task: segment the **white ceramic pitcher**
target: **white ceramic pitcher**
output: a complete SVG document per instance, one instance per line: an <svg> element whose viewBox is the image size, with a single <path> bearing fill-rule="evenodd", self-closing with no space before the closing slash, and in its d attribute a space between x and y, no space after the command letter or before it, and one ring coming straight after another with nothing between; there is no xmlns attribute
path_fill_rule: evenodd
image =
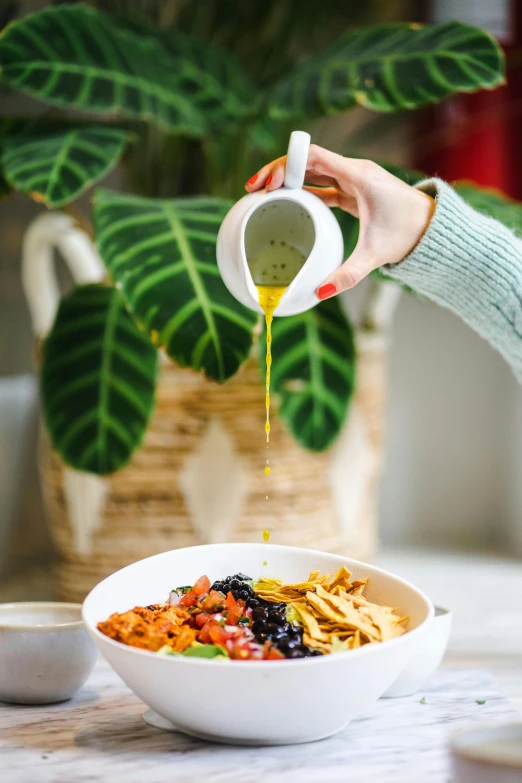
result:
<svg viewBox="0 0 522 783"><path fill-rule="evenodd" d="M318 303L316 289L343 262L343 237L337 220L331 210L317 197L303 189L311 136L304 131L295 131L290 135L284 187L270 192L263 190L246 195L231 208L220 227L217 242L217 261L223 281L235 298L254 311L261 312L256 285L288 286L274 314L278 316L292 315L306 311Z"/></svg>

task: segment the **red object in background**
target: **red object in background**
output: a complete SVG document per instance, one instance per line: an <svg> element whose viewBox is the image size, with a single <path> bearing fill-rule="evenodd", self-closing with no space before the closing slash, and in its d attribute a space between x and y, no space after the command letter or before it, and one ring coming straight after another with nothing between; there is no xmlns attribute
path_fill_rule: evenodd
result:
<svg viewBox="0 0 522 783"><path fill-rule="evenodd" d="M416 152L416 164L420 169L449 181L469 179L483 186L499 189L514 198L522 199L522 0L510 0L503 26L506 32L499 38L507 57L507 84L495 90L453 96L430 110L420 121L422 127ZM455 18L480 26L480 19L466 18L464 11L468 3L462 3L460 17L458 12L460 4L457 0L449 7L455 8ZM429 15L430 21L442 21L437 16L437 1L433 1ZM475 0L475 10L482 0Z"/></svg>

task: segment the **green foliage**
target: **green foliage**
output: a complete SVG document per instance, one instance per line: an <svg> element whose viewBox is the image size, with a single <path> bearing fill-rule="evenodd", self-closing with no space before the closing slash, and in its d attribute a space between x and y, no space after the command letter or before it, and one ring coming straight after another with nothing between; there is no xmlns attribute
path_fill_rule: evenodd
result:
<svg viewBox="0 0 522 783"><path fill-rule="evenodd" d="M103 475L111 473L126 464L142 440L153 409L157 366L157 351L138 329L125 309L123 301L117 289L100 285L91 285L77 288L61 302L55 322L46 342L41 374L41 392L45 421L53 446L67 464L76 469Z"/></svg>
<svg viewBox="0 0 522 783"><path fill-rule="evenodd" d="M97 124L51 124L44 119L0 121L0 197L13 187L55 208L71 202L119 161L132 130L138 139L125 156L141 194L169 195L207 192L236 198L249 171L278 153L295 121L341 112L358 104L380 113L417 108L455 93L495 87L503 82L503 61L500 49L487 33L457 22L438 25L376 24L355 30L353 26L371 19L373 3L346 4L339 0L299 0L235 3L228 0L136 3L131 0L98 0L101 7L117 14L87 6L58 4L11 22L0 35L0 76L4 86L17 89L49 105L118 121L119 128ZM221 281L215 259L217 229L231 202L224 198L208 197L155 199L100 190L94 200L93 221L100 252L116 287L82 287L64 300L46 347L42 373L44 412L54 446L71 466L103 475L125 464L142 439L152 409L158 344L182 367L191 367L220 382L232 376L250 353L256 316L233 298ZM307 448L320 451L330 446L343 425L354 385L355 357L352 331L336 300L328 300L306 314L274 321L273 389L281 402L281 414L291 432ZM519 208L497 196L477 192L462 184L460 191L469 202L512 226L522 225ZM348 258L358 240L358 220L336 209ZM419 175L398 167L387 167L407 182Z"/></svg>
<svg viewBox="0 0 522 783"><path fill-rule="evenodd" d="M227 201L215 198L194 198L165 200L141 198L103 190L97 193L94 204L93 217L100 253L113 280L117 282L132 314L157 344L164 346L169 356L183 367L191 367L216 381L224 381L236 372L251 350L256 315L238 302L228 291L221 279L215 257L215 244L219 226L230 205Z"/></svg>
<svg viewBox="0 0 522 783"><path fill-rule="evenodd" d="M436 102L455 92L472 92L482 88L494 88L503 82L503 57L500 48L493 38L479 29L457 22L450 22L438 25L423 26L404 23L374 25L345 33L333 45L282 80L268 95L267 106L271 116L278 119L316 116L344 111L357 103L371 110L387 112L415 108Z"/></svg>
<svg viewBox="0 0 522 783"><path fill-rule="evenodd" d="M311 310L299 315L274 319L272 328L273 336L273 363L271 373L272 392L280 399L280 415L294 437L306 448L315 451L322 451L332 444L343 426L355 381L355 349L352 329L343 313L338 299L334 298L321 303ZM261 368L264 376L264 355L261 360Z"/></svg>
<svg viewBox="0 0 522 783"><path fill-rule="evenodd" d="M60 207L76 198L116 165L130 136L129 132L108 126L96 125L63 125L47 130L33 126L30 130L7 134L2 145L1 162L5 178L12 187L51 207Z"/></svg>
<svg viewBox="0 0 522 783"><path fill-rule="evenodd" d="M90 112L100 112L142 119L154 123L167 130L193 135L204 134L211 125L242 116L248 109L236 94L235 85L244 83L239 69L231 75L234 66L224 52L210 50L202 57L201 47L181 35L165 37L162 33L140 27L80 4L70 6L50 7L9 24L0 40L0 62L2 79L10 85L52 104Z"/></svg>

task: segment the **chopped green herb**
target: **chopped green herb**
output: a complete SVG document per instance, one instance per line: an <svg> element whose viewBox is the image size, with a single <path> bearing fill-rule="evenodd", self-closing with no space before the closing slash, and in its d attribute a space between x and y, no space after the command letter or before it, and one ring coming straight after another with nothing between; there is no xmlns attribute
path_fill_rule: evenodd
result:
<svg viewBox="0 0 522 783"><path fill-rule="evenodd" d="M420 701L419 703L422 705L428 704L427 703L426 699L424 696Z"/></svg>
<svg viewBox="0 0 522 783"><path fill-rule="evenodd" d="M486 704L486 700L476 700L476 704L478 705L482 705Z"/></svg>
<svg viewBox="0 0 522 783"><path fill-rule="evenodd" d="M188 593L192 588L191 584L187 586L183 586L177 587L175 591L177 592L181 592L184 594Z"/></svg>
<svg viewBox="0 0 522 783"><path fill-rule="evenodd" d="M238 623L243 625L250 624L250 619L247 617L243 616L239 618Z"/></svg>

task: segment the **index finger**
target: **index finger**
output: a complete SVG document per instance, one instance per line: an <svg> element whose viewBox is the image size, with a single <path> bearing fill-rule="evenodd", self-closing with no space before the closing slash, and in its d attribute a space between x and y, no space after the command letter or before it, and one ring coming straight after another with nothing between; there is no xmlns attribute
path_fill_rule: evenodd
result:
<svg viewBox="0 0 522 783"><path fill-rule="evenodd" d="M347 193L353 192L353 185L360 177L357 159L346 158L316 145L311 144L307 164L307 175L314 177L322 177L325 185L327 177L329 184L341 187ZM285 171L287 155L278 158L263 167L249 179L244 187L250 192L254 192L265 187L267 181L276 170ZM283 183L277 183L278 188Z"/></svg>

